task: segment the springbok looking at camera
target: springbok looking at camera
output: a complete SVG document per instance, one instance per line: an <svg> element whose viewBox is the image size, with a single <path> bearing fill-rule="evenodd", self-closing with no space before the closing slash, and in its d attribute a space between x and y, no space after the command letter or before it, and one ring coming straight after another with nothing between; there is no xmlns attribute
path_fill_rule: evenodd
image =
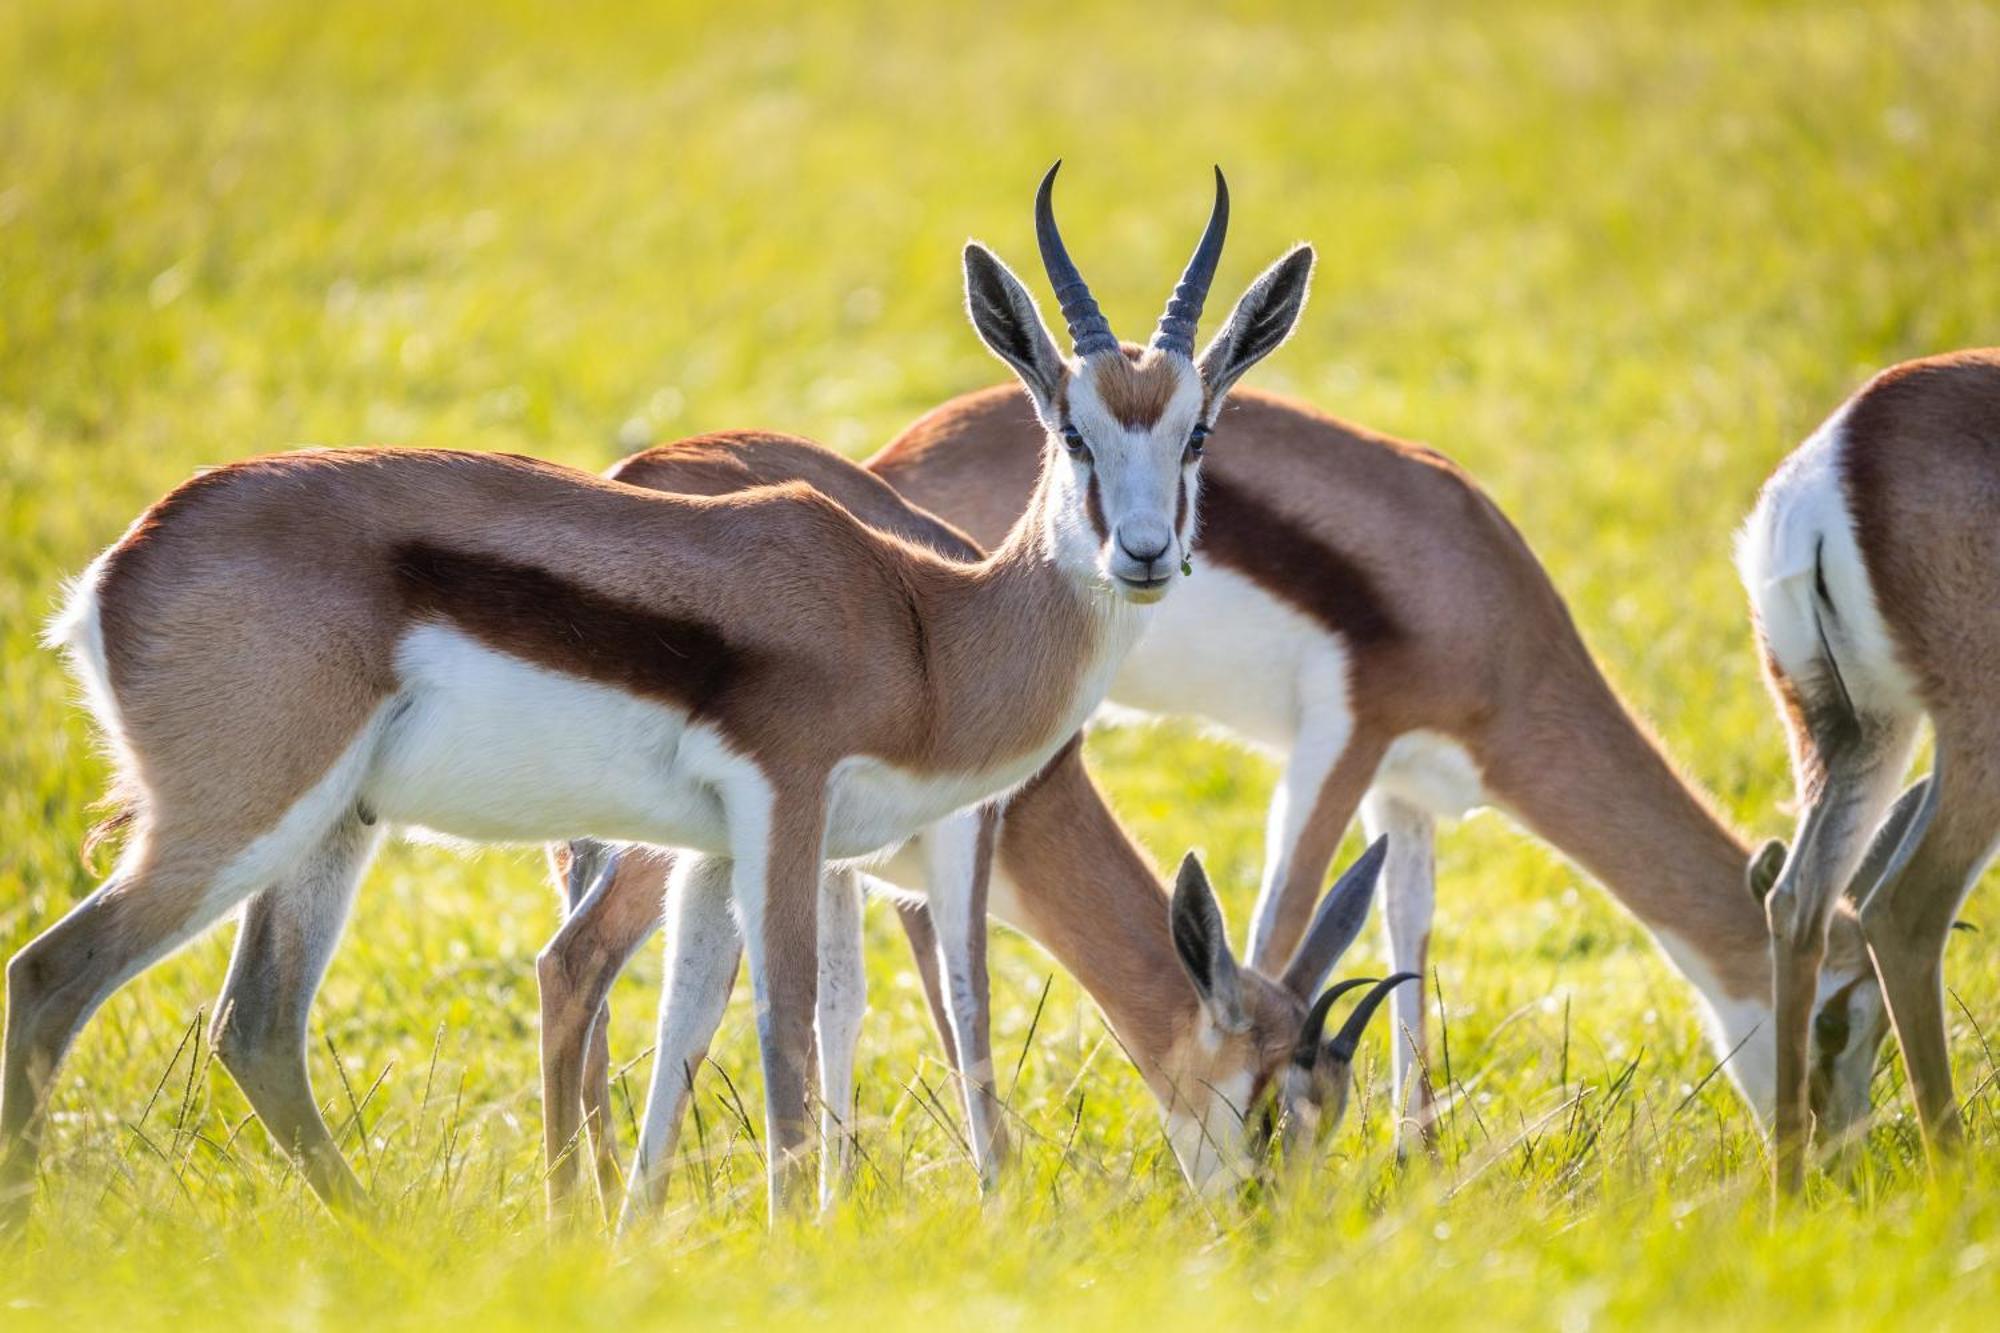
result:
<svg viewBox="0 0 2000 1333"><path fill-rule="evenodd" d="M907 889L928 888L936 911L937 958L920 951L938 1026L966 1086L969 1144L983 1175L990 1176L999 1135L985 1004L983 949L989 857L995 869L992 911L1042 943L1091 993L1164 1108L1169 1141L1190 1181L1202 1189L1243 1176L1275 1124L1283 1124L1288 1164L1307 1160L1304 1144L1339 1121L1359 1034L1389 988L1412 977L1389 978L1361 1000L1333 1040L1320 1041L1332 998L1314 997L1365 919L1384 849L1372 848L1328 896L1284 971L1268 976L1236 965L1205 877L1192 857L1183 864L1172 904L1088 778L1074 743L1008 801L996 833L977 812L928 830L877 872ZM608 868L598 845L578 843L562 877L574 911L540 958L544 1091L551 1202L559 1211L575 1181L580 1109L586 1113L607 1201L618 1187L606 1113L604 1003L616 973L660 920L663 897L673 926L654 1082L626 1214L632 1218L658 1198L698 1068L720 1018L739 963L726 886L709 861L626 848ZM977 559L979 548L857 466L801 439L739 433L676 442L626 459L608 474L625 483L679 494L718 495L791 481L807 481L864 522L952 558ZM818 1027L825 1131L823 1198L851 1159L851 1062L865 991L858 938L823 939ZM930 918L920 911L904 919L922 933Z"/></svg>
<svg viewBox="0 0 2000 1333"><path fill-rule="evenodd" d="M1812 1122L1836 1142L1867 1112L1868 1074L1891 1023L1898 1038L1926 1142L1933 1152L1956 1147L1962 1132L1947 1049L1941 957L1956 913L2000 839L2000 360L1998 349L1907 362L1876 377L1821 426L1769 481L1739 541L1739 563L1760 635L1767 678L1787 728L1802 808L1796 844L1767 899L1773 953L1777 1040L1777 1184L1788 1193L1801 1185ZM1928 777L1890 804L1926 716L1934 729L1935 763ZM1856 917L1868 952L1857 959L1852 942Z"/></svg>
<svg viewBox="0 0 2000 1333"><path fill-rule="evenodd" d="M968 308L982 338L1019 374L1043 419L1043 468L1035 499L986 561L964 566L877 532L802 484L712 501L663 496L520 458L420 450L309 451L246 461L197 477L154 506L85 574L52 636L67 646L116 753L133 828L112 878L11 960L0 1110L0 1194L15 1215L27 1207L47 1093L74 1034L112 990L239 905L249 902L216 1023L216 1046L275 1139L297 1149L322 1197L350 1201L361 1193L318 1113L303 1064L305 1011L294 1002L323 970L380 827L409 824L486 842L594 836L680 846L726 857L757 994L773 1205L792 1198L807 1139L805 1062L811 1045L822 862L868 854L1033 775L1094 707L1191 540L1201 442L1235 379L1287 336L1305 297L1312 255L1302 246L1256 280L1197 363L1189 339L1223 242L1224 194L1151 347L1138 363L1125 358L1062 245L1049 202L1053 170L1037 198L1037 236L1077 353L1059 353L1024 286L984 247L965 250Z"/></svg>

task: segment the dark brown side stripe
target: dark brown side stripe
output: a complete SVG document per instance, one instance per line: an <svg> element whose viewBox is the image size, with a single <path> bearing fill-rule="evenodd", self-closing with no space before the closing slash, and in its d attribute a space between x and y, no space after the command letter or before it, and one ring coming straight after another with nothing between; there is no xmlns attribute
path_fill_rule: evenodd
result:
<svg viewBox="0 0 2000 1333"><path fill-rule="evenodd" d="M499 651L566 674L669 701L698 714L712 710L724 692L746 674L746 654L711 625L633 606L534 566L513 563L499 558L414 541L395 550L392 569L409 618L446 621Z"/></svg>
<svg viewBox="0 0 2000 1333"><path fill-rule="evenodd" d="M1370 574L1345 554L1323 543L1302 525L1217 475L1204 477L1199 493L1196 549L1243 574L1336 633L1357 650L1386 646L1402 636Z"/></svg>

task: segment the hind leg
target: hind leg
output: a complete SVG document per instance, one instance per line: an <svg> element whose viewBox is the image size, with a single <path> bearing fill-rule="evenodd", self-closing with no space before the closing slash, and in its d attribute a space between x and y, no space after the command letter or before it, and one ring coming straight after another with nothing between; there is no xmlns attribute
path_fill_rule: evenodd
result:
<svg viewBox="0 0 2000 1333"><path fill-rule="evenodd" d="M1936 810L1861 908L1863 928L1905 1063L1927 1145L1933 1157L1957 1149L1964 1133L1955 1099L1948 1048L1942 971L1944 950L1957 913L2000 835L2000 781L1985 768L1985 755L1969 759L1942 752L1932 779Z"/></svg>
<svg viewBox="0 0 2000 1333"><path fill-rule="evenodd" d="M351 1211L366 1206L367 1193L346 1163L320 1112L307 1069L307 1032L311 1006L346 922L358 882L379 838L375 829L350 816L287 877L254 897L246 908L213 1027L213 1042L219 1058L243 1091L274 1143L294 1155L315 1193L332 1208Z"/></svg>
<svg viewBox="0 0 2000 1333"><path fill-rule="evenodd" d="M1775 1184L1780 1195L1796 1194L1802 1186L1811 1121L1809 1095L1810 1032L1817 989L1832 911L1862 861L1872 833L1890 805L1916 735L1915 717L1879 715L1859 718L1836 741L1819 741L1826 776L1802 820L1796 843L1766 903L1773 961L1776 1100L1773 1119Z"/></svg>
<svg viewBox="0 0 2000 1333"><path fill-rule="evenodd" d="M4 1037L4 1068L0 1068L0 1229L25 1217L32 1195L47 1097L69 1046L91 1015L120 986L218 921L246 894L217 885L229 855L198 844L180 844L156 830L142 829L114 876L16 954L7 967L8 1000Z"/></svg>
<svg viewBox="0 0 2000 1333"><path fill-rule="evenodd" d="M608 1057L605 1051L609 991L625 964L660 922L673 857L629 848L610 860L536 961L542 1018L541 1040L548 1197L552 1215L559 1217L576 1184L578 1135L587 1128L595 1148L601 1199L608 1212L620 1190L620 1173L609 1114Z"/></svg>

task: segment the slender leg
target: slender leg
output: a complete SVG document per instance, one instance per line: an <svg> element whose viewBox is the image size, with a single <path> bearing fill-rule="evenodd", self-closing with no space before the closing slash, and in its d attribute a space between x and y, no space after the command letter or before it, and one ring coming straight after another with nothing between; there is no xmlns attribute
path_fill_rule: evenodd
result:
<svg viewBox="0 0 2000 1333"><path fill-rule="evenodd" d="M1435 821L1428 812L1376 789L1362 801L1362 818L1369 841L1386 834L1390 841L1383 871L1384 916L1393 970L1428 975L1427 954L1435 907ZM1413 1131L1427 1149L1436 1152L1435 1098L1425 1064L1427 996L1424 984L1398 987L1391 995L1393 1097L1398 1116L1396 1131L1398 1153L1403 1152Z"/></svg>
<svg viewBox="0 0 2000 1333"><path fill-rule="evenodd" d="M810 1148L809 1085L818 974L817 933L824 823L823 783L768 795L745 784L728 799L733 861L731 883L749 956L765 1088L770 1218L774 1224L808 1198L807 1156Z"/></svg>
<svg viewBox="0 0 2000 1333"><path fill-rule="evenodd" d="M942 984L937 938L928 903L895 896L891 899L910 946L934 1025L944 1051L947 1064L956 1073L962 1072L950 1014L950 1005Z"/></svg>
<svg viewBox="0 0 2000 1333"><path fill-rule="evenodd" d="M377 830L350 817L288 877L250 899L244 913L225 986L215 1014L212 1036L217 1055L245 1094L273 1142L296 1157L310 1186L328 1206L350 1212L367 1206L367 1193L348 1165L321 1114L307 1068L307 1031L311 1006L347 920L361 873L378 842Z"/></svg>
<svg viewBox="0 0 2000 1333"><path fill-rule="evenodd" d="M863 954L862 899L858 875L837 869L826 874L819 900L819 974L816 1021L821 1103L821 1208L829 1207L851 1178L855 1148L854 1099L855 1050L866 1009L866 980Z"/></svg>
<svg viewBox="0 0 2000 1333"><path fill-rule="evenodd" d="M1342 837L1379 767L1386 745L1370 734L1357 734L1342 717L1302 728L1270 806L1264 876L1255 906L1248 951L1250 965L1273 975L1279 973L1303 933Z"/></svg>
<svg viewBox="0 0 2000 1333"><path fill-rule="evenodd" d="M1960 1147L1963 1129L1955 1099L1947 1040L1942 971L1944 949L1957 913L2000 837L2000 783L1987 771L1988 755L1966 759L1942 753L1932 779L1936 812L1886 874L1862 909L1863 926L1902 1053L1930 1154L1934 1160Z"/></svg>
<svg viewBox="0 0 2000 1333"><path fill-rule="evenodd" d="M87 1019L121 985L220 919L256 886L233 893L217 892L213 883L227 856L173 846L165 839L142 828L124 862L113 877L15 955L8 965L3 1069L0 1073L0 1232L25 1218L33 1193L46 1101L64 1056Z"/></svg>
<svg viewBox="0 0 2000 1333"><path fill-rule="evenodd" d="M653 1076L621 1222L626 1229L655 1209L664 1195L668 1168L693 1089L694 1073L706 1055L733 986L743 948L730 905L731 863L725 858L677 855L666 898L666 917L671 926Z"/></svg>
<svg viewBox="0 0 2000 1333"><path fill-rule="evenodd" d="M1802 1186L1810 1130L1809 1069L1811 1020L1831 912L1861 862L1868 840L1891 801L1915 734L1914 718L1859 718L1853 737L1823 749L1825 781L1804 815L1793 851L1766 902L1773 954L1776 1099L1773 1129L1776 1143L1775 1184L1779 1195L1796 1194Z"/></svg>
<svg viewBox="0 0 2000 1333"><path fill-rule="evenodd" d="M620 970L660 923L671 857L634 849L601 862L586 892L536 961L542 1017L541 1036L547 1190L552 1217L561 1218L577 1181L578 1134L587 1128L595 1147L601 1205L608 1214L621 1187L608 1095L608 1052L600 1059L609 1007L605 1000Z"/></svg>
<svg viewBox="0 0 2000 1333"><path fill-rule="evenodd" d="M973 1161L983 1187L993 1187L1008 1151L991 1050L986 905L997 816L987 807L958 814L927 829L924 834L930 907L945 985L954 1050L960 1054L959 1069Z"/></svg>
<svg viewBox="0 0 2000 1333"><path fill-rule="evenodd" d="M608 1199L622 1186L622 1173L618 1163L609 1092L609 1038L610 1018L608 996L600 1006L585 1053L582 1074L581 1097L599 1181L601 1198ZM575 910L600 879L612 872L619 857L615 846L589 839L569 843L568 863L562 881L565 915ZM663 890L652 895L657 902L663 895Z"/></svg>

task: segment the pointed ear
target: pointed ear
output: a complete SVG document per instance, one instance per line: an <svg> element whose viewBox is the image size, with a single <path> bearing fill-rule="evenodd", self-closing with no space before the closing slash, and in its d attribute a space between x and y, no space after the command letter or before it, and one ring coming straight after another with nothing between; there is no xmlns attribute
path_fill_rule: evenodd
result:
<svg viewBox="0 0 2000 1333"><path fill-rule="evenodd" d="M1056 409L1066 365L1030 294L1016 276L991 252L977 243L968 243L964 252L967 312L985 345L1012 368L1026 386L1045 425L1054 430L1060 425Z"/></svg>
<svg viewBox="0 0 2000 1333"><path fill-rule="evenodd" d="M1746 881L1750 892L1755 900L1762 904L1774 887L1784 866L1788 853L1787 845L1782 840L1772 839L1763 844L1752 858L1746 872Z"/></svg>
<svg viewBox="0 0 2000 1333"><path fill-rule="evenodd" d="M1378 837L1335 883L1322 900L1306 932L1280 978L1281 984L1302 1000L1310 1000L1318 993L1338 961L1357 937L1366 922L1387 853L1387 836Z"/></svg>
<svg viewBox="0 0 2000 1333"><path fill-rule="evenodd" d="M1278 261L1252 282L1228 319L1201 355L1197 367L1210 393L1211 412L1242 374L1288 339L1304 306L1315 257L1311 246L1300 245Z"/></svg>
<svg viewBox="0 0 2000 1333"><path fill-rule="evenodd" d="M1221 913L1206 875L1198 859L1190 851L1181 863L1170 909L1171 934L1181 963L1210 1017L1226 1031L1243 1031L1248 1025L1242 1002L1238 965L1230 949Z"/></svg>

